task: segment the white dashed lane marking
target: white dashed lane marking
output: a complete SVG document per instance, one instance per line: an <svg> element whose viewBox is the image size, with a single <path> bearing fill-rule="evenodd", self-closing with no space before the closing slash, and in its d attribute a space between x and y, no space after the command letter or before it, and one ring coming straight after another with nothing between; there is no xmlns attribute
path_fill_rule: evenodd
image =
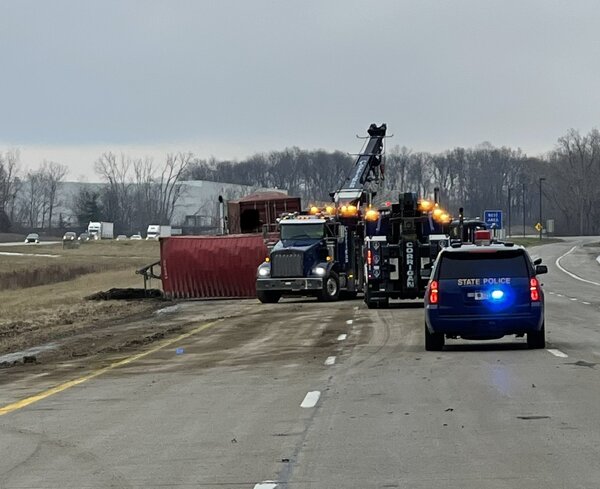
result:
<svg viewBox="0 0 600 489"><path fill-rule="evenodd" d="M328 366L334 365L336 360L336 357L334 356L330 356L325 360L324 364Z"/></svg>
<svg viewBox="0 0 600 489"><path fill-rule="evenodd" d="M547 349L548 352L557 357L562 358L568 358L568 355L561 351L557 349Z"/></svg>
<svg viewBox="0 0 600 489"><path fill-rule="evenodd" d="M590 302L582 301L582 304L588 305L592 305L591 304Z"/></svg>
<svg viewBox="0 0 600 489"><path fill-rule="evenodd" d="M317 403L319 399L321 394L320 391L312 391L307 393L305 397L300 406L303 408L313 408Z"/></svg>
<svg viewBox="0 0 600 489"><path fill-rule="evenodd" d="M347 325L351 325L353 324L353 320L351 319L349 320L347 320L346 323Z"/></svg>
<svg viewBox="0 0 600 489"><path fill-rule="evenodd" d="M337 338L338 341L343 341L347 339L347 334L340 334Z"/></svg>
<svg viewBox="0 0 600 489"><path fill-rule="evenodd" d="M576 298L568 298L572 301L578 301L578 299Z"/></svg>
<svg viewBox="0 0 600 489"><path fill-rule="evenodd" d="M277 487L277 483L276 483L272 481L265 481L261 483L255 484L254 489L274 489Z"/></svg>

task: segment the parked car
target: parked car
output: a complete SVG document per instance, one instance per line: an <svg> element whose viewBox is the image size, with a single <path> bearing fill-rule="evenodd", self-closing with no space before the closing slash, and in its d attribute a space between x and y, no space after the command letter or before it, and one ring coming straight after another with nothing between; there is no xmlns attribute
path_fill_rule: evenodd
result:
<svg viewBox="0 0 600 489"><path fill-rule="evenodd" d="M81 241L89 241L90 239L90 237L88 233L86 232L84 232L80 234L78 239Z"/></svg>
<svg viewBox="0 0 600 489"><path fill-rule="evenodd" d="M63 237L63 241L73 241L77 239L77 234L74 232L66 232Z"/></svg>
<svg viewBox="0 0 600 489"><path fill-rule="evenodd" d="M40 242L39 235L36 233L31 233L27 235L24 241L27 244L32 244L30 243L36 244Z"/></svg>
<svg viewBox="0 0 600 489"><path fill-rule="evenodd" d="M131 240L141 240L143 239L141 235L139 234L135 234L130 237Z"/></svg>
<svg viewBox="0 0 600 489"><path fill-rule="evenodd" d="M116 238L117 241L122 240L126 240L128 239L126 235L118 235Z"/></svg>

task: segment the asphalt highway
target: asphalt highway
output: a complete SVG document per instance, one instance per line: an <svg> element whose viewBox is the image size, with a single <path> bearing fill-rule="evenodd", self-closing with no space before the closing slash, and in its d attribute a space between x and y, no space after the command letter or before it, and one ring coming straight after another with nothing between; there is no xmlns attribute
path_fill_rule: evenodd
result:
<svg viewBox="0 0 600 489"><path fill-rule="evenodd" d="M596 488L600 480L600 348L600 248L581 245L600 242L598 238L580 238L532 249L550 268L543 280L546 299L547 350L527 350L524 339L507 338L491 342L448 341L444 352L424 352L422 302L398 303L386 310L367 310L361 300L323 304L308 300L284 300L280 304L262 305L255 301L189 302L165 315L175 321L185 316L195 324L180 336L125 354L100 357L84 363L73 362L45 371L42 364L29 374L0 370L0 488L248 488L253 489L419 488Z"/></svg>

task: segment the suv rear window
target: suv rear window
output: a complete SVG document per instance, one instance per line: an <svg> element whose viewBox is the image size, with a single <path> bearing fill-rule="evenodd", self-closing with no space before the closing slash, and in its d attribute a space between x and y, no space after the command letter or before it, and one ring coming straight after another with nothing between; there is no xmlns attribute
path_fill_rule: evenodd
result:
<svg viewBox="0 0 600 489"><path fill-rule="evenodd" d="M493 250L483 252L456 252L446 253L441 256L438 279L483 278L490 277L494 278L507 277L529 277L529 271L526 260L525 254L522 250L492 251Z"/></svg>

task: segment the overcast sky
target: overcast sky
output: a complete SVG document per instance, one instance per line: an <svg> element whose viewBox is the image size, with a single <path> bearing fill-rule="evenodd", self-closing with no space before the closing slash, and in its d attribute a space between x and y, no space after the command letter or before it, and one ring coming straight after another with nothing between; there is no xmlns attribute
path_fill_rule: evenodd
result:
<svg viewBox="0 0 600 489"><path fill-rule="evenodd" d="M102 0L45 1L0 0L0 148L20 147L24 164L33 168L45 158L69 164L72 177L93 176L93 160L104 150L124 150L134 155L159 157L168 150L189 150L203 157L240 158L254 152L293 146L358 151L355 133L363 133L371 122L387 122L394 137L391 143L432 151L489 141L496 145L510 145L535 154L551 149L558 137L571 127L587 131L600 123L600 1L379 0L375 1L327 0L152 1Z"/></svg>

